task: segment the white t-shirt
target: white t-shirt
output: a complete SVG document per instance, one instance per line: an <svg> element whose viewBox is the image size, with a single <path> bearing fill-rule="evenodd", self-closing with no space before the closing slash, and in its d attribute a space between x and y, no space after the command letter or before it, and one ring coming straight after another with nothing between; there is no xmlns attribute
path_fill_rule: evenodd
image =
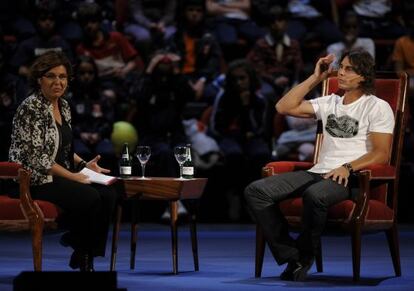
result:
<svg viewBox="0 0 414 291"><path fill-rule="evenodd" d="M394 125L395 122L393 112L389 104L385 101L373 95L362 95L358 100L346 105L343 104L343 98L335 94L330 95L310 100L317 118L323 121L323 139L319 156L319 161L309 171L317 173L326 173L344 164L359 158L370 151L372 146L368 138L369 133L373 132L382 133L393 133Z"/></svg>

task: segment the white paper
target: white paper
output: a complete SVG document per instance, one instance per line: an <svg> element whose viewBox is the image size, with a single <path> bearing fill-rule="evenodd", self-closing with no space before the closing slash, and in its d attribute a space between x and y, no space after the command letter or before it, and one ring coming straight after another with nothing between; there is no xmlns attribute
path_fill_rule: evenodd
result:
<svg viewBox="0 0 414 291"><path fill-rule="evenodd" d="M89 178L92 183L96 183L105 185L109 185L114 182L115 182L116 178L116 177L111 176L96 172L85 167L81 170L81 173L89 177Z"/></svg>

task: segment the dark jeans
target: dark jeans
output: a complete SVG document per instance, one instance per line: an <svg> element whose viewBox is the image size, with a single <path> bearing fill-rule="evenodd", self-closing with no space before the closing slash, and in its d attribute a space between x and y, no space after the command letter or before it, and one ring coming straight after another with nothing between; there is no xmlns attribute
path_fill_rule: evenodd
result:
<svg viewBox="0 0 414 291"><path fill-rule="evenodd" d="M249 207L256 221L261 227L270 249L276 261L279 265L285 263L295 256L305 257L314 256L320 242L320 237L325 225L329 206L333 205L350 197L350 192L349 187L345 187L330 179L325 179L319 174L312 173L307 171L298 171L276 175L259 180L252 183L245 189L245 196ZM303 198L302 231L295 243L290 236L287 222L280 210L278 203L286 199L300 196Z"/></svg>
<svg viewBox="0 0 414 291"><path fill-rule="evenodd" d="M33 198L52 202L63 210L62 216L59 219L59 226L69 230L68 241L72 247L76 250L84 252L90 252L95 256L104 256L109 226L114 209L119 196L113 186L107 186L96 184L83 184L60 177L54 176L53 182L37 186L31 186L31 190Z"/></svg>

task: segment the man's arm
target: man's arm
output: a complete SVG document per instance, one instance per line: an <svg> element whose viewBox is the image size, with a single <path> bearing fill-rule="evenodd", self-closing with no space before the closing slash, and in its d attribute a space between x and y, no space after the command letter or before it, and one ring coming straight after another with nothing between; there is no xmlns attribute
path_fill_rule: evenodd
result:
<svg viewBox="0 0 414 291"><path fill-rule="evenodd" d="M355 160L350 162L350 163L354 172L362 169L372 164L384 164L388 163L393 134L381 133L374 132L370 133L368 137L371 142L372 146L372 150L359 158ZM334 169L325 175L324 178L330 178L345 186L347 185L350 172L343 166L341 166L335 169Z"/></svg>
<svg viewBox="0 0 414 291"><path fill-rule="evenodd" d="M314 73L304 81L291 89L280 99L276 105L276 109L278 113L286 115L290 115L298 117L314 117L314 111L312 106L310 102L304 100L304 97L317 85L322 81L327 78L328 74L332 71L332 67L325 71L321 71L321 65L330 65L334 59L334 55L329 55L319 59L314 69Z"/></svg>

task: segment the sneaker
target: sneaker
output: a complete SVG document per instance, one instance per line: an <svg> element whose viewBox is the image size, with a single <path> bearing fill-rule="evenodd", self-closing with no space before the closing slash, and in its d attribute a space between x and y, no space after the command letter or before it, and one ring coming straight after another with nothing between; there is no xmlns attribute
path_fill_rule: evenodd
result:
<svg viewBox="0 0 414 291"><path fill-rule="evenodd" d="M188 211L187 210L181 201L178 201L178 206L177 213L179 218L188 215ZM171 218L170 208L168 207L167 207L161 217L161 220L164 221L169 221Z"/></svg>
<svg viewBox="0 0 414 291"><path fill-rule="evenodd" d="M307 273L313 264L314 260L313 258L311 259L303 260L303 259L299 261L295 260L293 260L289 261L287 266L285 270L281 273L280 278L281 280L288 281L305 281L307 276Z"/></svg>
<svg viewBox="0 0 414 291"><path fill-rule="evenodd" d="M287 266L284 271L280 274L280 279L284 281L293 281L293 271L297 268L296 263L297 265L297 261L293 260L292 260L288 262Z"/></svg>
<svg viewBox="0 0 414 291"><path fill-rule="evenodd" d="M307 259L303 259L298 262L297 263L297 267L294 271L293 269L293 281L305 281L307 276L307 273L313 264L314 260L314 258L311 258Z"/></svg>

